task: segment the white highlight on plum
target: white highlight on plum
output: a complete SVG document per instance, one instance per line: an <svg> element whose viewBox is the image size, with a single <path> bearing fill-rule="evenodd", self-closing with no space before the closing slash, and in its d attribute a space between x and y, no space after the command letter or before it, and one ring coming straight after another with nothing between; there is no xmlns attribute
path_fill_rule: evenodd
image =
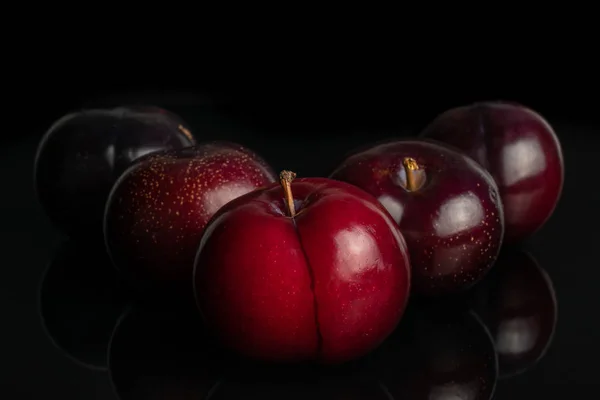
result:
<svg viewBox="0 0 600 400"><path fill-rule="evenodd" d="M546 169L546 160L543 151L539 142L533 138L525 138L505 146L502 152L502 177L501 181L503 185L508 186L512 185L520 181L537 175Z"/></svg>
<svg viewBox="0 0 600 400"><path fill-rule="evenodd" d="M338 266L342 266L343 270L338 272L340 277L350 280L355 279L356 274L374 266L378 266L381 262L381 258L376 241L368 231L355 227L354 228L338 232L334 239L336 244L337 252L336 257Z"/></svg>
<svg viewBox="0 0 600 400"><path fill-rule="evenodd" d="M206 191L204 194L205 203L206 207L205 212L210 215L214 214L225 204L255 189L255 186L250 183L239 183L234 182L223 184L215 189Z"/></svg>
<svg viewBox="0 0 600 400"><path fill-rule="evenodd" d="M396 223L400 223L400 221L403 215L404 209L403 205L398 201L391 196L387 195L383 195L378 198L378 200L386 209Z"/></svg>
<svg viewBox="0 0 600 400"><path fill-rule="evenodd" d="M111 169L114 168L115 162L115 153L116 153L114 144L110 144L106 149L104 155L107 162Z"/></svg>
<svg viewBox="0 0 600 400"><path fill-rule="evenodd" d="M164 147L159 145L155 145L153 146L141 146L138 148L132 148L128 149L126 153L129 160L134 160L148 154L159 151L164 149Z"/></svg>
<svg viewBox="0 0 600 400"><path fill-rule="evenodd" d="M467 192L466 194L452 198L444 203L440 208L437 217L434 221L434 228L438 236L442 237L446 237L454 235L462 231L470 229L476 226L484 219L485 215L484 210L477 196L471 192Z"/></svg>

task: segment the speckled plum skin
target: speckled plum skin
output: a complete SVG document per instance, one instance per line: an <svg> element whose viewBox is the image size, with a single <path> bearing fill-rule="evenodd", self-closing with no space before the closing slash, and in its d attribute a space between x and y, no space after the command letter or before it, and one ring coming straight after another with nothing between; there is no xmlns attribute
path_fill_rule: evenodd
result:
<svg viewBox="0 0 600 400"><path fill-rule="evenodd" d="M154 153L139 159L119 178L111 192L106 206L104 224L105 243L113 262L119 271L142 288L154 287L184 289L191 292L193 264L203 230L209 220L219 208L228 202L259 187L275 182L276 175L259 155L235 143L213 142L184 149Z"/></svg>
<svg viewBox="0 0 600 400"><path fill-rule="evenodd" d="M494 337L499 360L500 376L504 378L522 373L530 369L544 356L552 341L556 325L558 305L552 281L546 272L529 253L519 249L505 248L501 252L494 269L476 289L473 295L473 308L480 315Z"/></svg>
<svg viewBox="0 0 600 400"><path fill-rule="evenodd" d="M332 173L331 178L351 183L372 194L384 205L400 228L408 245L412 269L412 285L414 293L424 295L441 295L465 290L480 280L492 266L496 259L502 242L503 232L502 207L497 188L491 176L480 166L470 158L441 144L418 140L401 140L376 145L349 157ZM402 185L403 161L404 157L411 157L420 165L426 176L424 185L416 191L409 191Z"/></svg>
<svg viewBox="0 0 600 400"><path fill-rule="evenodd" d="M195 142L186 123L179 117L161 108L148 106L138 106L109 109L90 109L69 114L56 121L42 139L37 150L34 169L34 186L41 205L53 224L69 236L79 239L86 237L102 238L102 220L106 201L113 184L132 161L152 151L175 149L191 146Z"/></svg>
<svg viewBox="0 0 600 400"><path fill-rule="evenodd" d="M352 185L323 178L296 179L291 185L297 212L294 218L289 217L282 188L277 184L236 199L222 208L208 226L202 239L196 260L194 276L196 300L204 318L226 345L244 355L266 361L340 363L363 356L376 347L393 331L402 316L408 297L410 282L410 266L404 238L386 211L373 197Z"/></svg>
<svg viewBox="0 0 600 400"><path fill-rule="evenodd" d="M492 174L499 188L504 208L505 224L505 241L510 242L519 241L531 235L547 221L554 211L561 194L564 180L564 169L561 145L550 124L540 115L531 109L514 103L498 102L483 102L448 110L440 115L424 129L421 136L442 141L459 148L481 164Z"/></svg>

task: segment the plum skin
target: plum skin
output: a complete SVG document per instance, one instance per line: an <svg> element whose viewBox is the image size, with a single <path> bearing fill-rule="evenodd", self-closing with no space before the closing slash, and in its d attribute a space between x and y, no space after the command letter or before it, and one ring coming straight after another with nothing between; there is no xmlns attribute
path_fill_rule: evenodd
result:
<svg viewBox="0 0 600 400"><path fill-rule="evenodd" d="M330 177L356 185L374 196L382 203L399 227L407 242L410 253L414 295L436 296L465 291L477 283L492 268L502 244L504 231L503 210L497 186L490 174L468 156L441 143L425 140L412 139L384 142L355 153L342 162ZM419 173L423 174L422 186L412 190L407 189L407 175L403 162L412 158Z"/></svg>
<svg viewBox="0 0 600 400"><path fill-rule="evenodd" d="M100 239L102 235L102 220L105 203L113 184L132 161L150 152L187 147L196 143L188 126L179 116L158 107L140 106L108 109L89 109L71 113L57 120L45 134L39 144L34 163L34 191L42 208L54 226L70 237L80 238L89 236Z"/></svg>
<svg viewBox="0 0 600 400"><path fill-rule="evenodd" d="M421 132L420 137L442 141L463 151L479 163L491 173L499 188L504 208L505 228L505 241L512 243L520 241L532 235L544 225L554 212L562 192L564 180L564 163L561 145L556 134L551 126L540 114L527 107L518 104L496 101L498 102L482 102L451 109L439 115Z"/></svg>
<svg viewBox="0 0 600 400"><path fill-rule="evenodd" d="M210 142L187 148L152 153L135 161L121 176L112 189L106 204L104 219L104 241L114 265L125 279L140 289L162 289L191 292L193 263L204 228L215 212L230 201L257 188L274 182L276 176L269 165L256 153L238 144L226 142Z"/></svg>

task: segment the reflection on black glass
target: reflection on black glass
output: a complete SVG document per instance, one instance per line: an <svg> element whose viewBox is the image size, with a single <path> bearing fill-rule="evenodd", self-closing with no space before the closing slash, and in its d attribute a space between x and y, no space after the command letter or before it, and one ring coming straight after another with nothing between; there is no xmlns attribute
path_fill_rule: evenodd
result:
<svg viewBox="0 0 600 400"><path fill-rule="evenodd" d="M45 272L40 288L39 299L39 308L42 324L53 343L67 355L83 366L96 369L107 369L107 349L111 333L122 311L124 302L118 286L116 273L103 249L99 249L70 241L62 245Z"/></svg>
<svg viewBox="0 0 600 400"><path fill-rule="evenodd" d="M113 386L120 399L155 399L203 399L223 375L222 360L218 355L218 349L202 325L197 311L187 306L161 303L157 300L152 303L141 303L126 311L120 320L113 333L109 349L109 370Z"/></svg>
<svg viewBox="0 0 600 400"><path fill-rule="evenodd" d="M302 400L318 399L335 400L388 400L393 399L375 375L370 372L365 364L358 364L350 367L341 366L267 366L259 367L247 365L224 379L220 385L213 391L210 400L231 400L254 399L277 400L281 399Z"/></svg>
<svg viewBox="0 0 600 400"><path fill-rule="evenodd" d="M114 332L109 351L109 369L114 388L120 399L158 400L177 399L245 400L254 398L271 399L390 400L385 388L380 385L375 376L362 373L361 364L335 368L328 368L305 365L267 365L241 359L221 349L206 331L196 310L182 310L172 305L154 304L145 304L130 310L124 315Z"/></svg>
<svg viewBox="0 0 600 400"><path fill-rule="evenodd" d="M529 369L541 359L551 343L557 319L557 303L552 283L546 272L542 269L531 255L521 250L507 248L502 251L492 271L474 292L474 307L488 327L494 338L499 360L500 376L506 377L521 373Z"/></svg>
<svg viewBox="0 0 600 400"><path fill-rule="evenodd" d="M498 371L497 360L492 338L483 324L474 312L440 305L412 305L407 311L406 315L395 332L373 355L382 382L387 388L393 399L436 400L448 399L465 400L486 400L492 398L496 384Z"/></svg>

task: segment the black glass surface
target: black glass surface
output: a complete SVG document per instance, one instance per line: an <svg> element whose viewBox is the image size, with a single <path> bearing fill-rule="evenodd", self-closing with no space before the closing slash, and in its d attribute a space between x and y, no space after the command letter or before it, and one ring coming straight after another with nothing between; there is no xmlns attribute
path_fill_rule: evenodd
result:
<svg viewBox="0 0 600 400"><path fill-rule="evenodd" d="M3 322L0 349L3 367L1 397L9 399L38 399L56 396L62 399L276 399L489 399L544 399L560 393L581 397L597 383L600 330L596 309L600 301L600 271L597 260L600 193L597 188L598 131L572 120L568 123L548 116L562 142L565 164L565 185L558 207L548 223L521 247L504 248L500 261L508 267L492 271L481 284L464 296L437 302L412 302L396 332L377 350L361 361L338 368L301 366L276 368L248 363L222 351L208 338L196 309L134 296L120 281L101 245L78 238L64 238L45 217L34 195L32 181L34 153L44 129L8 141L0 150L2 222L3 266L1 284ZM322 126L279 119L268 127L223 113L201 100L184 97L176 102L145 101L166 107L182 116L203 139L222 139L240 142L264 156L276 169L292 169L300 176L326 175L349 150L377 140L416 134L413 124L397 124L384 130L376 122L371 130L364 122L354 131L346 125L336 130L333 118ZM109 99L108 104L128 103L130 99Z"/></svg>

